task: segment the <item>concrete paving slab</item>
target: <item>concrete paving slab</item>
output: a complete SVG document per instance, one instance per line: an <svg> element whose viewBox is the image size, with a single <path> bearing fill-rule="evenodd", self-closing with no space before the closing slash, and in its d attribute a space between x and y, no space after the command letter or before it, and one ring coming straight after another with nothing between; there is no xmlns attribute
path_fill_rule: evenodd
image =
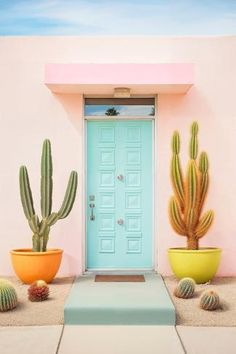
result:
<svg viewBox="0 0 236 354"><path fill-rule="evenodd" d="M64 326L21 326L17 327L0 327L0 353L3 354L56 354L57 350L63 327Z"/></svg>
<svg viewBox="0 0 236 354"><path fill-rule="evenodd" d="M205 353L210 354L236 354L236 327L195 327L181 326L177 326L176 329L180 337L187 354L201 354Z"/></svg>
<svg viewBox="0 0 236 354"><path fill-rule="evenodd" d="M94 275L87 275L79 277L74 283L69 296L67 299L64 312L65 316L65 324L84 325L175 325L175 309L166 288L162 278L159 274L145 274L145 282L94 282Z"/></svg>
<svg viewBox="0 0 236 354"><path fill-rule="evenodd" d="M182 346L174 326L108 326L89 326L67 325L65 327L58 354L135 354L184 354Z"/></svg>

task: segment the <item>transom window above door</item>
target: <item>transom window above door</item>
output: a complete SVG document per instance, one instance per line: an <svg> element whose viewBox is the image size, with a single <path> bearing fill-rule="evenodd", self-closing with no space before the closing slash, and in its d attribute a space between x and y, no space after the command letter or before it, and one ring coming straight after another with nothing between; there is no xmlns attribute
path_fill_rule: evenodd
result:
<svg viewBox="0 0 236 354"><path fill-rule="evenodd" d="M139 117L146 117L155 115L155 98L85 98L85 116L118 116Z"/></svg>

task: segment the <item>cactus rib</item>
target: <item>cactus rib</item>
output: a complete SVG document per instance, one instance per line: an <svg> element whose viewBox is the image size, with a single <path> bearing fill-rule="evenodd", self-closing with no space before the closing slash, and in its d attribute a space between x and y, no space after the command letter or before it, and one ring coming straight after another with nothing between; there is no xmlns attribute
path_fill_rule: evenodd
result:
<svg viewBox="0 0 236 354"><path fill-rule="evenodd" d="M52 192L53 188L52 175L53 168L52 167L51 146L50 142L47 138L43 144L42 154L41 161L41 209L42 217L45 218L49 216L51 212L52 204Z"/></svg>
<svg viewBox="0 0 236 354"><path fill-rule="evenodd" d="M28 221L29 223L29 225L31 229L34 233L38 233L39 231L39 220L38 216L34 214Z"/></svg>
<svg viewBox="0 0 236 354"><path fill-rule="evenodd" d="M66 217L70 212L73 205L76 194L77 184L77 172L73 171L72 171L70 175L64 199L61 207L58 213L60 219L62 219Z"/></svg>
<svg viewBox="0 0 236 354"><path fill-rule="evenodd" d="M195 233L195 237L199 239L200 238L204 236L207 232L211 226L212 223L214 218L214 214L212 210L206 212L199 221L199 222L196 228Z"/></svg>
<svg viewBox="0 0 236 354"><path fill-rule="evenodd" d="M33 203L32 194L30 186L30 184L27 169L25 166L21 166L20 169L19 177L20 183L20 190L21 200L23 208L25 215L28 220L35 214Z"/></svg>
<svg viewBox="0 0 236 354"><path fill-rule="evenodd" d="M180 209L177 202L173 196L170 201L169 208L170 219L171 221L172 226L177 233L181 235L186 236L186 231L184 223L182 219Z"/></svg>
<svg viewBox="0 0 236 354"><path fill-rule="evenodd" d="M192 137L191 135L190 146L190 158L194 160L196 160L198 153L198 139L197 141L198 126L197 122L194 122L192 125L191 129Z"/></svg>

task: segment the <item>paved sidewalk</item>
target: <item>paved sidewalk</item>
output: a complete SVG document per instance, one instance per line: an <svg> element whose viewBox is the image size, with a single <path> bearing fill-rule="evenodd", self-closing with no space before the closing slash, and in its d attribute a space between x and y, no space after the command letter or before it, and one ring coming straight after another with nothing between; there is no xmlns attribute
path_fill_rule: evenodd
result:
<svg viewBox="0 0 236 354"><path fill-rule="evenodd" d="M207 327L167 326L75 326L57 326L0 327L0 354L7 354L101 354L187 354L236 354L236 327Z"/></svg>

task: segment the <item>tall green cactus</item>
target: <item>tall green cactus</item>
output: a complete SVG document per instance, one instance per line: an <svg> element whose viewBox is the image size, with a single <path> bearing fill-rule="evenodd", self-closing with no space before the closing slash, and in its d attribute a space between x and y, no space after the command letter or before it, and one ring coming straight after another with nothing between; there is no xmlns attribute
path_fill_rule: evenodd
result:
<svg viewBox="0 0 236 354"><path fill-rule="evenodd" d="M61 207L58 212L51 212L52 208L52 198L53 184L52 177L53 171L50 141L46 139L43 144L41 163L41 211L42 217L41 222L35 213L31 189L27 169L25 166L21 166L19 175L21 200L25 216L33 233L32 241L33 245L32 250L35 252L45 252L47 249L48 238L49 238L50 227L60 219L67 217L73 206L76 195L77 185L77 172L73 171L71 172L63 202Z"/></svg>
<svg viewBox="0 0 236 354"><path fill-rule="evenodd" d="M187 237L187 249L195 250L199 248L199 239L205 235L209 229L214 219L214 214L212 210L206 212L201 216L209 185L208 166L208 158L205 152L200 153L199 163L197 165L198 149L198 140L197 136L198 132L198 126L197 122L194 122L191 127L191 136L189 152L190 158L185 179L184 180L179 157L180 149L180 138L178 132L174 132L172 140L172 153L173 153L171 165L171 179L174 192L174 196L171 197L169 205L169 216L170 222L174 230L179 234Z"/></svg>

